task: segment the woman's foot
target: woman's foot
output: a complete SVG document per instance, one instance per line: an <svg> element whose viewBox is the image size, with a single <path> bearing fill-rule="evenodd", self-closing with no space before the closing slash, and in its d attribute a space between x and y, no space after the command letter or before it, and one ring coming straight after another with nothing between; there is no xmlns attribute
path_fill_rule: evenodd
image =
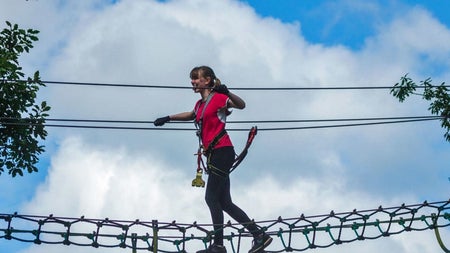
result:
<svg viewBox="0 0 450 253"><path fill-rule="evenodd" d="M256 253L262 251L271 243L273 239L268 235L264 233L263 233L253 239L253 245L249 252L250 253Z"/></svg>

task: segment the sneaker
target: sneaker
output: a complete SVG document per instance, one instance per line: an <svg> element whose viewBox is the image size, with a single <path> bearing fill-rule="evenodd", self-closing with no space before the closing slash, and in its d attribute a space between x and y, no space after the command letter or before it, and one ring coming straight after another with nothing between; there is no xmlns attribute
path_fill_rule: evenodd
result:
<svg viewBox="0 0 450 253"><path fill-rule="evenodd" d="M197 253L225 253L227 252L225 247L222 245L211 244L208 248L203 250L197 251Z"/></svg>
<svg viewBox="0 0 450 253"><path fill-rule="evenodd" d="M273 238L272 238L267 234L264 233L254 238L253 243L253 245L249 252L250 253L254 253L261 252L272 242Z"/></svg>

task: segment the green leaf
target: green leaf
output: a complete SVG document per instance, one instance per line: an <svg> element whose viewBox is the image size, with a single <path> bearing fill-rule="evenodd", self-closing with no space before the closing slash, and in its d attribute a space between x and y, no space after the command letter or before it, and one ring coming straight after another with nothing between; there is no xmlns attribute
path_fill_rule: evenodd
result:
<svg viewBox="0 0 450 253"><path fill-rule="evenodd" d="M6 21L7 28L3 29L0 33L0 72L1 76L0 81L0 117L8 118L7 124L2 124L0 128L0 175L6 171L14 178L18 175L23 176L25 170L30 173L39 171L36 165L39 161L38 156L45 151L43 146L38 144L40 140L44 140L47 135L44 125L45 119L48 115L50 108L45 101L39 104L35 102L40 87L45 86L40 80L39 71L35 72L33 78L27 77L27 81L22 81L25 76L19 63L19 59L24 58L20 55L25 52L28 53L33 46L32 42L38 40L37 35L39 31L31 29L20 29L17 24L12 25L10 22ZM29 120L20 118L27 113L30 117Z"/></svg>
<svg viewBox="0 0 450 253"><path fill-rule="evenodd" d="M430 102L428 109L433 115L444 116L441 120L441 127L447 131L444 135L445 139L450 142L450 121L449 117L450 113L450 95L447 87L446 87L444 82L439 86L433 86L431 78L427 78L426 80L420 82L424 89L422 96L422 98ZM401 78L401 82L395 84L391 90L391 94L402 102L411 94L414 92L417 86L406 74L405 76Z"/></svg>

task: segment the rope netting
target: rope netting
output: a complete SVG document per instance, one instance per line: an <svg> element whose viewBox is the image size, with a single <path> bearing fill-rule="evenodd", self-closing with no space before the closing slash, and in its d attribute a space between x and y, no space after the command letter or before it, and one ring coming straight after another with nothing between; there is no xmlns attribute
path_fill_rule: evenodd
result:
<svg viewBox="0 0 450 253"><path fill-rule="evenodd" d="M15 214L0 214L0 239L13 240L38 244L56 244L113 248L128 248L135 252L139 250L158 252L190 252L207 247L211 241L213 233L211 224L200 224L196 222L188 224L174 222L146 221L135 220L133 221L105 219L90 219L83 216L79 218L57 217L53 215L45 216ZM447 252L443 241L439 236L439 228L450 227L450 198L449 200L430 203L426 201L420 204L400 206L385 208L381 206L375 209L340 213L331 212L324 215L307 216L303 214L299 217L293 218L285 218L279 217L275 220L259 221L255 223L274 238L274 242L265 250L269 252L276 252L305 251L309 249L330 247L336 245L357 241L377 239L410 231L434 230L439 243L442 249ZM251 245L252 236L240 224L229 222L223 226L225 237L225 245L235 253L246 252Z"/></svg>

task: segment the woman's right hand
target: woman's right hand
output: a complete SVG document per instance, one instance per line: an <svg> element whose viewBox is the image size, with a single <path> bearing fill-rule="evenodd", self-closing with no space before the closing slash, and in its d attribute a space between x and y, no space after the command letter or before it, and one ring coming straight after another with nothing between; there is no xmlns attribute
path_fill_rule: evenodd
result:
<svg viewBox="0 0 450 253"><path fill-rule="evenodd" d="M170 121L170 117L169 116L165 116L165 117L158 118L154 121L154 125L157 126L161 126L165 124L165 123Z"/></svg>

